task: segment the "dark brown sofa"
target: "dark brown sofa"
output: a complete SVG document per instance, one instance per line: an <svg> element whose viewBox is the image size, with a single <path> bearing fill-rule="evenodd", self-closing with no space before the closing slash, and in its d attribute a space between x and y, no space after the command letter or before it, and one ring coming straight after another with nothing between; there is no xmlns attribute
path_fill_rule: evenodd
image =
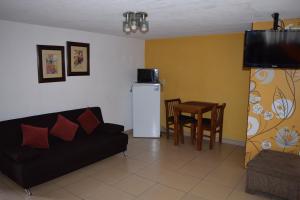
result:
<svg viewBox="0 0 300 200"><path fill-rule="evenodd" d="M120 125L104 123L101 112L100 107L92 107L91 110L97 117L101 123L91 135L87 135L83 129L79 128L73 141L67 142L53 136L49 135L50 148L45 150L31 148L21 146L22 140L21 123L42 127L47 127L50 129L55 123L57 118L57 114L61 114L74 122L77 118L86 109L79 109L55 113L41 115L5 121L0 122L0 168L1 172L9 177L22 187L27 189L38 184L45 182L92 163L118 153L126 151L128 140L128 136L123 133L124 127Z"/></svg>

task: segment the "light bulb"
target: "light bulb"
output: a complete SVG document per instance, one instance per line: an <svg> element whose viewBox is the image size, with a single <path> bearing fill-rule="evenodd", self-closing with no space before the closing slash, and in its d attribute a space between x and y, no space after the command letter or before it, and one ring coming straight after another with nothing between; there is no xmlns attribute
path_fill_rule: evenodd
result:
<svg viewBox="0 0 300 200"><path fill-rule="evenodd" d="M129 33L131 30L129 24L127 22L123 22L123 30L125 33Z"/></svg>

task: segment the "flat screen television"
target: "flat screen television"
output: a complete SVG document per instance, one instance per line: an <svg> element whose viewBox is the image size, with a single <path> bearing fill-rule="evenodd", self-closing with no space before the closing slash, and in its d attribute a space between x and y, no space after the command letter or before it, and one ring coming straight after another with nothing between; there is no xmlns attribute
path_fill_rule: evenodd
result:
<svg viewBox="0 0 300 200"><path fill-rule="evenodd" d="M266 30L256 30L252 31L245 31L244 50L244 67L257 67L268 68L272 67L289 68L300 68L300 30L286 30L282 31Z"/></svg>
<svg viewBox="0 0 300 200"><path fill-rule="evenodd" d="M140 83L159 83L159 70L155 68L146 68L142 69L138 69L137 74L137 82Z"/></svg>

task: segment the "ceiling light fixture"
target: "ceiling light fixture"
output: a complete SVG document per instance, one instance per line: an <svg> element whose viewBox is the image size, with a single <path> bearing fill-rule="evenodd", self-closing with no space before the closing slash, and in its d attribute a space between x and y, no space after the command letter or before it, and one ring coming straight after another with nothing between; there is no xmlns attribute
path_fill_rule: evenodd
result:
<svg viewBox="0 0 300 200"><path fill-rule="evenodd" d="M138 30L143 33L145 33L149 31L149 23L146 19L148 15L148 14L144 12L135 12L137 13L131 12L127 12L123 13L123 15L125 17L125 21L123 23L123 32L125 32L127 34L134 33Z"/></svg>

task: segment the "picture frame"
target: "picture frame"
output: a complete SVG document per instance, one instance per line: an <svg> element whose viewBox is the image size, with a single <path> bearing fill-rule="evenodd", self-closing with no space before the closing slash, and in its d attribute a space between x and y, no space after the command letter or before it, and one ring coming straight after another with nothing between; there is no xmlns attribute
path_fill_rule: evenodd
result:
<svg viewBox="0 0 300 200"><path fill-rule="evenodd" d="M89 43L84 43L67 41L67 50L68 70L68 76L83 76L90 75L90 47Z"/></svg>
<svg viewBox="0 0 300 200"><path fill-rule="evenodd" d="M37 45L38 67L38 79L39 83L54 82L64 81L66 80L65 75L65 63L64 46L42 45Z"/></svg>

